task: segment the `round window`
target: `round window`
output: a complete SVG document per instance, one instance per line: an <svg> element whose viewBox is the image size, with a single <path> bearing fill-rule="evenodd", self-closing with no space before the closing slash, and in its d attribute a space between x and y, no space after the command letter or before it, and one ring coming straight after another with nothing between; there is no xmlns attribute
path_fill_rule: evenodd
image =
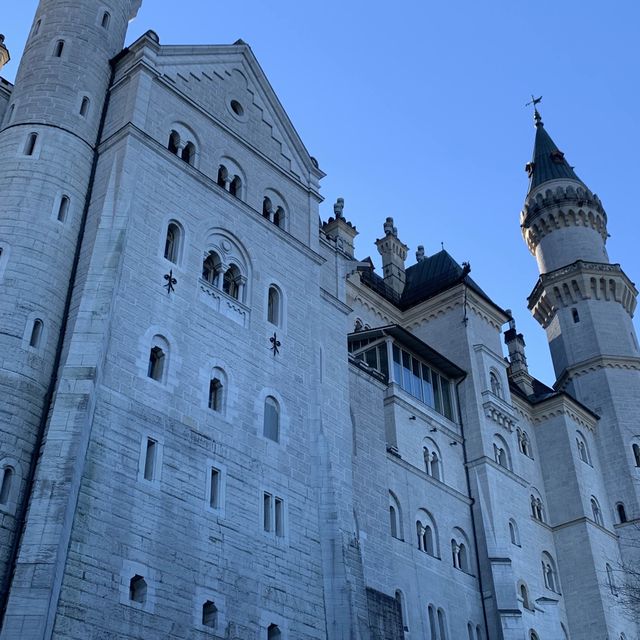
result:
<svg viewBox="0 0 640 640"><path fill-rule="evenodd" d="M244 114L244 109L240 103L236 100L231 100L230 105L232 110L237 116L242 117Z"/></svg>

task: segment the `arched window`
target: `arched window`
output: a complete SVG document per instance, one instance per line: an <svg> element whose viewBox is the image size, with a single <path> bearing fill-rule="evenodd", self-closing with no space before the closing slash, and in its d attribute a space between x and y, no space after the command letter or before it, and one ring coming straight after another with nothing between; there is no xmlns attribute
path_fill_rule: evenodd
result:
<svg viewBox="0 0 640 640"><path fill-rule="evenodd" d="M456 568L468 573L470 572L470 566L468 546L468 542L465 534L461 530L456 528L454 531L454 538L451 539L451 546L453 566Z"/></svg>
<svg viewBox="0 0 640 640"><path fill-rule="evenodd" d="M271 285L268 290L267 313L267 321L279 327L281 323L281 296L279 290L275 285Z"/></svg>
<svg viewBox="0 0 640 640"><path fill-rule="evenodd" d="M354 332L358 332L363 330L364 326L362 321L360 318L356 318L354 325Z"/></svg>
<svg viewBox="0 0 640 640"><path fill-rule="evenodd" d="M395 590L395 598L400 614L400 618L405 632L409 630L404 594L399 590Z"/></svg>
<svg viewBox="0 0 640 640"><path fill-rule="evenodd" d="M242 182L241 178L236 174L229 184L229 193L237 198L241 198Z"/></svg>
<svg viewBox="0 0 640 640"><path fill-rule="evenodd" d="M102 28L107 29L109 26L111 16L110 16L109 12L105 11L102 16L101 23Z"/></svg>
<svg viewBox="0 0 640 640"><path fill-rule="evenodd" d="M579 432L577 432L576 437L576 443L578 454L579 459L587 464L591 464L588 448L584 436Z"/></svg>
<svg viewBox="0 0 640 640"><path fill-rule="evenodd" d="M194 165L195 159L195 151L196 153L195 145L191 142L187 142L183 149L181 154L181 158L190 165Z"/></svg>
<svg viewBox="0 0 640 640"><path fill-rule="evenodd" d="M179 225L175 221L171 221L168 225L165 242L164 254L164 258L175 264L178 263L180 253L182 236L181 229Z"/></svg>
<svg viewBox="0 0 640 640"><path fill-rule="evenodd" d="M502 387L498 375L494 371L490 371L490 381L491 389L492 393L502 399Z"/></svg>
<svg viewBox="0 0 640 640"><path fill-rule="evenodd" d="M576 308L572 308L572 318L574 323L579 323L580 320L578 311Z"/></svg>
<svg viewBox="0 0 640 640"><path fill-rule="evenodd" d="M241 275L237 266L232 264L225 272L223 278L223 290L226 294L235 299L239 299L240 285L240 279Z"/></svg>
<svg viewBox="0 0 640 640"><path fill-rule="evenodd" d="M640 445L636 443L634 443L632 447L633 454L636 467L640 467Z"/></svg>
<svg viewBox="0 0 640 640"><path fill-rule="evenodd" d="M88 114L90 103L90 99L86 96L85 95L82 99L79 112L82 117L86 117Z"/></svg>
<svg viewBox="0 0 640 640"><path fill-rule="evenodd" d="M440 636L440 640L448 640L446 619L444 611L439 607L437 611L438 623L438 627Z"/></svg>
<svg viewBox="0 0 640 640"><path fill-rule="evenodd" d="M590 500L593 518L596 523L601 526L604 526L602 514L599 504L596 498L593 495Z"/></svg>
<svg viewBox="0 0 640 640"><path fill-rule="evenodd" d="M277 400L271 396L267 396L264 405L263 428L263 433L264 437L276 442L279 442L280 434L280 409Z"/></svg>
<svg viewBox="0 0 640 640"><path fill-rule="evenodd" d="M152 340L149 356L147 371L147 377L160 382L165 380L168 367L168 360L169 346L166 340L161 335L155 335Z"/></svg>
<svg viewBox="0 0 640 640"><path fill-rule="evenodd" d="M27 138L24 149L24 156L31 156L34 154L38 137L38 134L32 131Z"/></svg>
<svg viewBox="0 0 640 640"><path fill-rule="evenodd" d="M42 19L38 19L34 26L32 34L34 36L38 35L42 23Z"/></svg>
<svg viewBox="0 0 640 640"><path fill-rule="evenodd" d="M64 40L58 40L54 48L54 57L59 58L61 58L63 53L65 44Z"/></svg>
<svg viewBox="0 0 640 640"><path fill-rule="evenodd" d="M267 640L281 640L282 636L281 632L279 628L276 624L270 624L268 628L267 635Z"/></svg>
<svg viewBox="0 0 640 640"><path fill-rule="evenodd" d="M209 409L218 412L222 412L224 405L224 374L221 370L216 368L213 372L209 384L208 405Z"/></svg>
<svg viewBox="0 0 640 640"><path fill-rule="evenodd" d="M530 498L531 500L531 509L532 517L537 520L541 522L545 522L545 517L543 504L541 498L537 495L531 494Z"/></svg>
<svg viewBox="0 0 640 640"><path fill-rule="evenodd" d="M395 495L391 492L389 492L389 505L390 527L391 537L402 540L404 539L403 533L402 518L400 504Z"/></svg>
<svg viewBox="0 0 640 640"><path fill-rule="evenodd" d="M264 197L263 201L262 212L263 217L270 220L272 215L273 209L272 203L269 197Z"/></svg>
<svg viewBox="0 0 640 640"><path fill-rule="evenodd" d="M282 228L284 225L285 213L283 207L277 207L274 213L273 221L275 225Z"/></svg>
<svg viewBox="0 0 640 640"><path fill-rule="evenodd" d="M518 587L519 595L522 601L523 607L527 609L533 609L530 602L528 590L526 585L524 582L520 582Z"/></svg>
<svg viewBox="0 0 640 640"><path fill-rule="evenodd" d="M61 198L60 203L58 208L57 219L58 221L63 222L65 221L67 216L70 202L69 196L63 195Z"/></svg>
<svg viewBox="0 0 640 640"><path fill-rule="evenodd" d="M528 435L526 431L517 428L518 443L519 451L528 457L532 458L532 449L530 440Z"/></svg>
<svg viewBox="0 0 640 640"><path fill-rule="evenodd" d="M437 550L435 526L431 516L425 509L419 509L416 521L416 526L417 546L419 550L435 557L437 556Z"/></svg>
<svg viewBox="0 0 640 640"><path fill-rule="evenodd" d="M168 146L168 150L172 153L177 155L179 151L180 147L181 140L180 139L180 135L174 130L172 130L169 137Z"/></svg>
<svg viewBox="0 0 640 640"><path fill-rule="evenodd" d="M520 546L519 533L517 525L514 519L510 519L508 523L509 529L510 539L511 543L517 546Z"/></svg>
<svg viewBox="0 0 640 640"><path fill-rule="evenodd" d="M218 285L217 279L217 275L221 267L221 262L219 257L215 252L211 251L205 255L202 270L202 278L209 283L216 286Z"/></svg>
<svg viewBox="0 0 640 640"><path fill-rule="evenodd" d="M539 640L539 637L536 632L532 629L531 629L529 633L529 640Z"/></svg>
<svg viewBox="0 0 640 640"><path fill-rule="evenodd" d="M428 614L431 640L438 640L438 632L436 624L436 619L435 608L431 603L428 607Z"/></svg>
<svg viewBox="0 0 640 640"><path fill-rule="evenodd" d="M217 179L217 185L223 188L226 189L226 186L228 178L228 170L224 165L220 165L218 170Z"/></svg>
<svg viewBox="0 0 640 640"><path fill-rule="evenodd" d="M0 487L0 505L7 505L9 502L14 474L14 469L8 466L3 469L2 476L2 481Z"/></svg>
<svg viewBox="0 0 640 640"><path fill-rule="evenodd" d="M143 577L139 575L135 575L130 581L129 594L130 600L134 602L142 603L146 603L147 591L147 586L146 582Z"/></svg>
<svg viewBox="0 0 640 640"><path fill-rule="evenodd" d="M474 626L470 623L468 623L467 626L468 640L475 640L474 630Z"/></svg>
<svg viewBox="0 0 640 640"><path fill-rule="evenodd" d="M426 473L436 479L442 481L443 479L443 472L440 452L435 443L430 439L425 439L423 446L423 457Z"/></svg>
<svg viewBox="0 0 640 640"><path fill-rule="evenodd" d="M41 319L35 319L33 323L29 343L30 347L34 348L38 348L40 344L41 339L44 325Z"/></svg>
<svg viewBox="0 0 640 640"><path fill-rule="evenodd" d="M505 441L500 435L496 434L494 437L494 442L493 446L494 450L494 459L497 464L506 469L511 469L511 460L508 446Z"/></svg>
<svg viewBox="0 0 640 640"><path fill-rule="evenodd" d="M618 518L619 523L625 523L629 520L627 520L626 511L623 503L618 503L616 506L616 510Z"/></svg>
<svg viewBox="0 0 640 640"><path fill-rule="evenodd" d="M542 567L544 584L546 588L559 594L559 586L556 568L555 567L555 563L550 555L546 551L542 556Z"/></svg>
<svg viewBox="0 0 640 640"><path fill-rule="evenodd" d="M608 564L606 564L607 583L610 591L612 595L617 597L618 593L617 587L615 581L614 575L612 567Z"/></svg>
<svg viewBox="0 0 640 640"><path fill-rule="evenodd" d="M216 628L217 624L218 610L214 602L208 600L203 604L202 611L202 625L211 628Z"/></svg>

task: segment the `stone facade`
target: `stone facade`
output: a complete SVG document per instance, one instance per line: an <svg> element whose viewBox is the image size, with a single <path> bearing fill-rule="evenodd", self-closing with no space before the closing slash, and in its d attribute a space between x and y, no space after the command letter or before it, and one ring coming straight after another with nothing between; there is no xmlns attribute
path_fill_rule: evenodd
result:
<svg viewBox="0 0 640 640"><path fill-rule="evenodd" d="M354 256L355 226L345 218L343 200L336 202L333 218L318 227L321 171L302 143L246 43L220 46L163 46L151 31L123 51L127 22L140 6L136 0L41 0L14 86L0 82L0 577L2 581L1 640L142 638L492 640L636 638L635 622L624 617L607 569L638 560L620 538L637 538L640 437L636 424L640 360L631 320L637 291L618 266L607 264L606 216L598 199L567 175L531 188L523 213L525 239L540 265L541 276L529 305L548 333L558 380L554 390L531 378L515 323L445 251L404 267L408 249L390 218L378 243L384 276ZM506 322L509 359L502 357L501 331Z"/></svg>

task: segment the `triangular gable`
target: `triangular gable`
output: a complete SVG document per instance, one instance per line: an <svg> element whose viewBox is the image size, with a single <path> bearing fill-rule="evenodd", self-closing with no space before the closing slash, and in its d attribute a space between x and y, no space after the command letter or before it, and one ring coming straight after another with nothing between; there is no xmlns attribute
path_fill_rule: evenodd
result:
<svg viewBox="0 0 640 640"><path fill-rule="evenodd" d="M249 46L240 41L233 45L182 46L178 45L160 46L155 60L157 71L178 89L270 159L305 181L311 173L317 181L324 175L319 169L316 162L309 154ZM239 102L243 113L239 115L233 112L231 100Z"/></svg>

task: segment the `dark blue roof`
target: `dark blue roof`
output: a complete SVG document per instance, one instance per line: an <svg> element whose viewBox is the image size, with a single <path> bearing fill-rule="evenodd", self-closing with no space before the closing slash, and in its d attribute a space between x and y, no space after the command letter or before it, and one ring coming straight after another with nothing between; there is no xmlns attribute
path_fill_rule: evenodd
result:
<svg viewBox="0 0 640 640"><path fill-rule="evenodd" d="M536 134L532 161L527 167L530 174L529 192L536 187L548 181L559 179L569 179L584 184L578 177L545 129L539 113L536 111L535 119L536 123Z"/></svg>

